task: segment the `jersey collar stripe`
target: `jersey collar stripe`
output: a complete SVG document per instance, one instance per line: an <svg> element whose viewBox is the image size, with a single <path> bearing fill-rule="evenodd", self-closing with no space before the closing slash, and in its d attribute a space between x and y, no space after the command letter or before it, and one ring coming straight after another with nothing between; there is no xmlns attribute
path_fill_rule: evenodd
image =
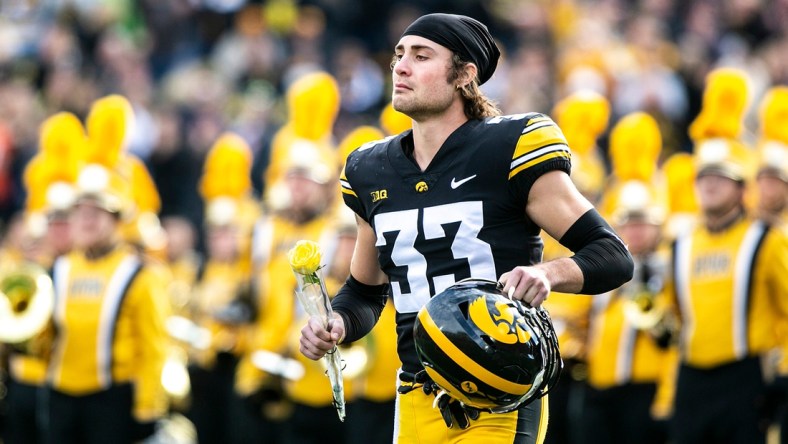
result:
<svg viewBox="0 0 788 444"><path fill-rule="evenodd" d="M511 164L510 169L514 169L520 165L524 163L537 158L546 154L553 152L559 152L563 151L569 153L568 145L562 143L560 144L554 144L545 146L537 150L524 155L517 158L513 160Z"/></svg>

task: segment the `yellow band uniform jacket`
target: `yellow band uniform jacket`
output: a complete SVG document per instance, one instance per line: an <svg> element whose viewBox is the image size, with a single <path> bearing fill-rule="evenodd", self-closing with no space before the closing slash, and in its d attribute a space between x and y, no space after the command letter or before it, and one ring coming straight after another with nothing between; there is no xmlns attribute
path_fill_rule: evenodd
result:
<svg viewBox="0 0 788 444"><path fill-rule="evenodd" d="M640 282L638 270L644 267L642 258L635 258L636 278L614 291L595 296L591 312L587 362L589 374L588 383L599 390L627 384L657 383L669 361L668 352L659 346L649 332L636 325L637 321L627 314L629 299L639 292L651 292L656 304L664 308L666 304L659 304L658 299L666 296L660 293L662 286L653 282L664 282L666 257L653 254L647 261L651 270L650 285L646 282Z"/></svg>
<svg viewBox="0 0 788 444"><path fill-rule="evenodd" d="M788 238L784 230L745 216L721 232L710 232L701 224L677 239L673 245L673 276L672 291L682 323L679 347L683 364L699 368L711 368L753 356L758 356L774 347L785 346L785 338L780 338L776 333L788 320Z"/></svg>
<svg viewBox="0 0 788 444"><path fill-rule="evenodd" d="M105 390L116 384L131 383L134 389L133 416L140 421L148 421L164 416L167 406L166 396L161 384L161 374L166 355L168 339L163 321L169 310L166 291L167 275L163 267L144 262L130 247L124 245L93 261L80 252L74 252L57 259L52 270L56 296L54 319L57 331L48 372L48 383L55 390L73 396L87 395Z"/></svg>

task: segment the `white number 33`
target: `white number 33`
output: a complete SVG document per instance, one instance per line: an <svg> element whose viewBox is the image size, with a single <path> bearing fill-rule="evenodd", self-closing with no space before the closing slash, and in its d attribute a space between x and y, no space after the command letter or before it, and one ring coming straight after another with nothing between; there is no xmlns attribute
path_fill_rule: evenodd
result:
<svg viewBox="0 0 788 444"><path fill-rule="evenodd" d="M417 312L431 297L430 287L428 279L428 260L414 247L419 233L418 209L377 214L374 219L377 239L375 245L379 248L387 245L385 233L396 233L391 250L391 262L396 266L407 267L407 282L410 292L404 293L400 282L391 280L392 294L397 311L403 313ZM459 222L459 227L456 235L451 244L451 254L454 259L468 259L471 277L495 280L496 276L492 252L490 245L477 237L484 225L483 208L482 202L462 202L423 208L422 228L424 239L429 240L448 237L443 225ZM436 295L455 282L455 274L431 276Z"/></svg>

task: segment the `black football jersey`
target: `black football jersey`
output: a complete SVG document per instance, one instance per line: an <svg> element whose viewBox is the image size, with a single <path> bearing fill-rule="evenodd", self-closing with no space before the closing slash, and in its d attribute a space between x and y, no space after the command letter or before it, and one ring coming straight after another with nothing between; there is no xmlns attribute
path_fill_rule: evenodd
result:
<svg viewBox="0 0 788 444"><path fill-rule="evenodd" d="M542 247L540 228L528 218L525 211L529 190L539 176L552 169L570 173L570 153L563 134L550 118L542 114L530 113L468 121L450 135L424 172L407 156L404 148L413 145L411 131L362 146L349 155L340 182L344 202L375 230L379 264L388 276L397 313L398 350L404 371L415 372L422 368L416 357L412 333L413 323L417 313L431 297L458 281L469 277L497 280L500 275L520 265L530 265L541 261Z"/></svg>

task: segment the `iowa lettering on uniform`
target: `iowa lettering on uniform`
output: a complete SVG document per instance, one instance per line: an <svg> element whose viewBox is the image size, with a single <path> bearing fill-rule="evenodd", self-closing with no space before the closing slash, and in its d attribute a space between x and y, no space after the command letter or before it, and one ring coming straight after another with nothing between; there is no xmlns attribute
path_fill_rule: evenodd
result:
<svg viewBox="0 0 788 444"><path fill-rule="evenodd" d="M103 280L92 278L87 278L83 279L75 279L71 284L69 290L69 295L73 295L77 297L97 297L101 296L103 289Z"/></svg>
<svg viewBox="0 0 788 444"><path fill-rule="evenodd" d="M715 254L705 255L697 257L693 265L693 275L697 277L720 275L723 274L728 273L731 260L730 255L723 253L719 253Z"/></svg>

